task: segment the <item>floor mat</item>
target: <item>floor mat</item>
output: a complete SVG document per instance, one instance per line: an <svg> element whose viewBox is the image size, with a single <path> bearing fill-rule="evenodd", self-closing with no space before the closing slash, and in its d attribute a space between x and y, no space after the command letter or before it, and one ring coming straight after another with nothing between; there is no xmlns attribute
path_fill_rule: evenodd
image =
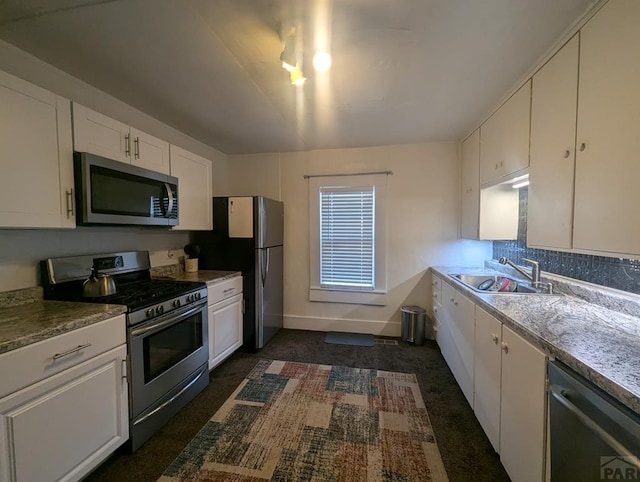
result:
<svg viewBox="0 0 640 482"><path fill-rule="evenodd" d="M247 377L159 478L157 482L195 482L228 481L240 482L295 481L333 482L338 481L375 481L444 482L448 480L415 374L274 360L261 360Z"/></svg>
<svg viewBox="0 0 640 482"><path fill-rule="evenodd" d="M344 332L329 332L324 339L325 343L336 344L360 346L374 346L374 336L370 334L342 333Z"/></svg>

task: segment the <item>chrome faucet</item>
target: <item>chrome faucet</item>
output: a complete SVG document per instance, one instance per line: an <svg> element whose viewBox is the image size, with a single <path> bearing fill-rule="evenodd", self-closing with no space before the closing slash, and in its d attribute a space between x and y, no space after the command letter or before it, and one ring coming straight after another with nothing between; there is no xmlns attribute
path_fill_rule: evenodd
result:
<svg viewBox="0 0 640 482"><path fill-rule="evenodd" d="M504 256L499 259L499 264L508 264L521 274L531 281L534 285L539 283L539 263L533 260L525 258L522 258L523 261L531 264L531 274L530 274Z"/></svg>

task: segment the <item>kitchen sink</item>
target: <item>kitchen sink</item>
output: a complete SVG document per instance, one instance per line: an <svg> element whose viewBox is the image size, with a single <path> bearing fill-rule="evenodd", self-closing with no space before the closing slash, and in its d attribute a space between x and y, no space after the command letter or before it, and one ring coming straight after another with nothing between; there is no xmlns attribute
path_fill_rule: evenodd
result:
<svg viewBox="0 0 640 482"><path fill-rule="evenodd" d="M505 277L498 275L462 274L450 274L450 276L461 282L469 288L479 293L500 294L552 294L551 285L545 283L540 287L534 287L531 283L523 281L517 280L517 286L515 291L493 291L480 289L477 287L490 280L495 281Z"/></svg>

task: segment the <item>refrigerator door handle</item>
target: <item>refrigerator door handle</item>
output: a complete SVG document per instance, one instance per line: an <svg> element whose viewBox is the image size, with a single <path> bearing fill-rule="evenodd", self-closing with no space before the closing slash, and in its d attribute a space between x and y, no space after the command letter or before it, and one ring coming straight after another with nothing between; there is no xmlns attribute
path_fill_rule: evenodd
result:
<svg viewBox="0 0 640 482"><path fill-rule="evenodd" d="M268 249L261 249L260 252L260 262L261 280L262 286L264 289L265 284L268 267ZM267 262L265 267L265 252L266 250L267 258Z"/></svg>
<svg viewBox="0 0 640 482"><path fill-rule="evenodd" d="M260 225L259 238L258 242L260 247L264 247L265 242L266 238L266 218L264 202L260 198L259 207Z"/></svg>
<svg viewBox="0 0 640 482"><path fill-rule="evenodd" d="M269 271L270 267L270 248L267 248L266 250L267 260L266 258L266 263L265 278ZM263 280L263 284L264 286L264 282Z"/></svg>

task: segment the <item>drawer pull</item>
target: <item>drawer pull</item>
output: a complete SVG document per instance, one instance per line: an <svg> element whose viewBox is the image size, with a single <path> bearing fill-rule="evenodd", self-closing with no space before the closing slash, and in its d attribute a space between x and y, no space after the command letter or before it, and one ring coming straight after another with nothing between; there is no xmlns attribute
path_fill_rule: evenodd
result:
<svg viewBox="0 0 640 482"><path fill-rule="evenodd" d="M53 355L53 361L80 351L86 348L91 346L91 343L87 343L89 344L79 345L74 348L62 353L57 353Z"/></svg>
<svg viewBox="0 0 640 482"><path fill-rule="evenodd" d="M235 291L235 288L233 287L231 288L230 288L223 290L223 293L229 293Z"/></svg>

